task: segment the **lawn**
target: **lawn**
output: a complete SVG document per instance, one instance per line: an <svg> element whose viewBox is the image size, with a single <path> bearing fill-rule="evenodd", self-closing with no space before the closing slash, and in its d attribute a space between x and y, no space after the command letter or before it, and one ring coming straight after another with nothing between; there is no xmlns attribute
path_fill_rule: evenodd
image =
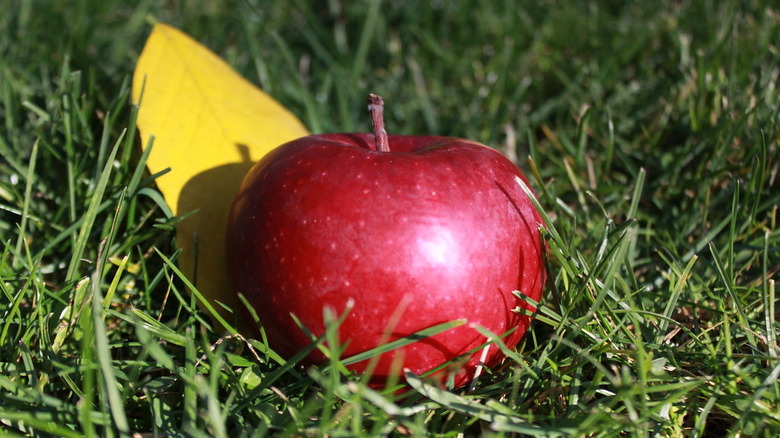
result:
<svg viewBox="0 0 780 438"><path fill-rule="evenodd" d="M780 329L776 280L780 267L780 7L770 0L674 1L371 1L235 0L231 1L1 0L0 25L0 436L383 436L780 436ZM166 22L192 35L296 114L312 132L370 131L364 100L369 91L385 96L387 129L395 133L459 136L491 145L515 161L528 177L547 219L549 281L535 322L517 349L472 388L439 388L412 377L408 391L372 390L335 360L314 368L279 359L263 342L219 331L175 271L175 223L150 174L144 169L129 87L133 69L154 21Z"/></svg>

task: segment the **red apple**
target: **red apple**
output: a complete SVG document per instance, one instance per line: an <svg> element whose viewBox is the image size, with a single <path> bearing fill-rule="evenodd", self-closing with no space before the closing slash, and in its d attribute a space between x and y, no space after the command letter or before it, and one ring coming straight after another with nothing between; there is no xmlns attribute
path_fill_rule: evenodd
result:
<svg viewBox="0 0 780 438"><path fill-rule="evenodd" d="M526 332L531 318L512 310L518 307L535 310L512 294L516 290L538 302L546 279L539 229L541 218L515 179L524 177L517 167L497 151L475 142L458 138L423 136L387 136L382 126L382 99L374 95L369 98L376 133L310 135L279 146L256 164L246 176L230 211L227 239L227 257L236 292L244 294L260 318L271 346L283 355L292 355L312 342L292 317L292 313L315 337L325 332L323 309L329 307L338 315L353 306L338 330L345 358L444 322L465 319L465 324L380 356L371 381L379 387L389 375L400 375L404 367L419 375L480 346L488 340L473 327L479 325L499 335L512 331L503 341L512 349ZM468 382L480 365L494 366L503 356L494 344L450 366L456 387ZM350 366L356 373L366 370L367 360ZM325 357L316 350L309 358L314 363Z"/></svg>

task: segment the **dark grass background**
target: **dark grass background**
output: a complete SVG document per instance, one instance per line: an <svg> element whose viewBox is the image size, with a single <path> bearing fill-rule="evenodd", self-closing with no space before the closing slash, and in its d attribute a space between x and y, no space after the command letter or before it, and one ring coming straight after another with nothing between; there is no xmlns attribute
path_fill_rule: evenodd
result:
<svg viewBox="0 0 780 438"><path fill-rule="evenodd" d="M313 436L441 435L552 436L777 436L780 432L777 302L775 280L780 269L778 111L780 8L772 1L420 1L61 1L1 0L0 5L0 415L0 435L17 436L258 436L268 433ZM549 219L551 281L537 321L519 350L471 390L441 391L413 378L413 390L401 395L367 389L358 377L340 373L338 363L307 370L274 356L263 343L215 332L166 259L175 258L171 223L150 175L144 173L128 92L133 67L154 20L171 23L205 44L300 117L313 132L369 130L363 102L369 91L385 96L387 129L393 133L461 136L492 145L512 158L527 173Z"/></svg>

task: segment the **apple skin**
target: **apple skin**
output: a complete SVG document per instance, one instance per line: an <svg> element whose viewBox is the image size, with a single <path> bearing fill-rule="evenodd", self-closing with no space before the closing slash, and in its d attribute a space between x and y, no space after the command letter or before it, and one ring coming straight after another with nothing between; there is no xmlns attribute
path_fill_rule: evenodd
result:
<svg viewBox="0 0 780 438"><path fill-rule="evenodd" d="M404 368L420 375L487 342L474 328L476 324L500 335L514 329L503 341L512 349L524 335L532 319L512 311L517 307L535 310L512 294L517 290L539 302L546 276L539 230L542 220L514 177L525 178L518 168L498 152L473 141L450 137L388 136L390 152L376 151L374 134L328 134L307 136L282 145L260 160L246 175L228 218L227 258L236 293L243 293L258 315L272 348L287 358L312 342L289 315L293 313L314 336L324 334L323 308L329 307L339 316L351 302L354 306L339 328L340 340L346 347L342 357L348 357L440 323L463 319L469 323L382 355L372 372L371 384L380 388L390 375L401 376ZM435 374L441 380L453 372L455 388L469 382L480 363L492 367L504 356L493 344L459 361L456 365ZM307 359L315 364L325 359L317 349ZM358 373L366 371L367 360L348 367Z"/></svg>

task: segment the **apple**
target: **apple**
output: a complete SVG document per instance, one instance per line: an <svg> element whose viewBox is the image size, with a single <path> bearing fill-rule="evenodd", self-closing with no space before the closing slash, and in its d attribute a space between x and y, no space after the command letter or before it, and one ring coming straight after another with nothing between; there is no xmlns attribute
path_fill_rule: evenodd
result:
<svg viewBox="0 0 780 438"><path fill-rule="evenodd" d="M421 374L461 357L435 374L441 380L452 376L455 387L468 383L483 366L493 367L503 356L496 345L479 348L489 340L474 328L479 325L501 336L509 349L516 346L532 320L517 309L536 310L512 293L516 291L539 302L546 276L539 230L542 220L516 179L526 179L518 168L496 150L469 140L447 137L386 135L382 119L383 105L381 97L374 95L368 97L375 133L310 135L279 146L255 164L244 179L228 216L227 259L236 293L242 293L258 315L270 345L282 355L291 356L326 331L323 309L329 308L337 315L348 312L338 331L345 358L447 321L466 320L465 324L381 355L371 367L371 384L381 387L388 377L402 375L404 369ZM371 361L359 361L348 368L363 373ZM316 364L326 358L316 350L307 358Z"/></svg>

